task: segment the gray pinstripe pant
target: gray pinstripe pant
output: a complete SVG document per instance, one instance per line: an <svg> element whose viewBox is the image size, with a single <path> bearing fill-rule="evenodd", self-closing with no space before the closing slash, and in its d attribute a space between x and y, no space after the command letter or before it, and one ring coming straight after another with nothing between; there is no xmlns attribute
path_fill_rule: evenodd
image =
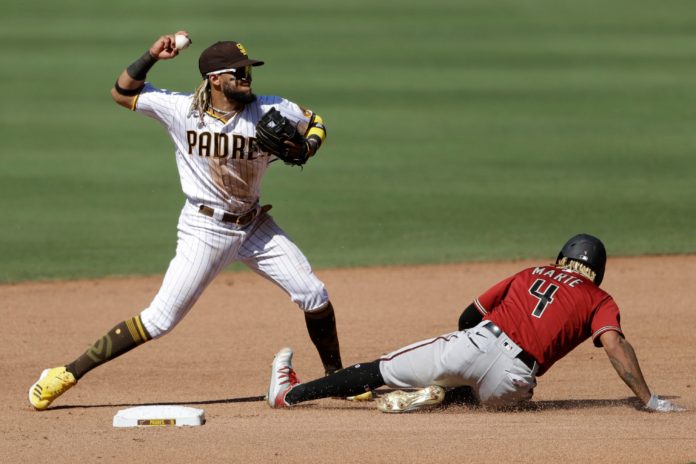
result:
<svg viewBox="0 0 696 464"><path fill-rule="evenodd" d="M503 405L531 399L536 382L535 375L537 368L531 369L516 357L521 349L503 333L498 338L482 327L488 321L483 321L477 326L467 330L454 332L418 342L392 352L380 358L380 372L388 386L400 388L422 388L432 385L439 385L445 387L470 386L481 402L494 405Z"/></svg>

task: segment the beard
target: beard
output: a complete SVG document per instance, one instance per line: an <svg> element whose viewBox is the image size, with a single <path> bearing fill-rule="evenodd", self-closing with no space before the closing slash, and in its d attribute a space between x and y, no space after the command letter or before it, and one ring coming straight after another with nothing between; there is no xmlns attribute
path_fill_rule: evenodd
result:
<svg viewBox="0 0 696 464"><path fill-rule="evenodd" d="M231 101L239 103L246 104L254 102L257 98L257 96L251 92L245 92L235 91L231 89L227 86L223 86L223 92L226 98Z"/></svg>

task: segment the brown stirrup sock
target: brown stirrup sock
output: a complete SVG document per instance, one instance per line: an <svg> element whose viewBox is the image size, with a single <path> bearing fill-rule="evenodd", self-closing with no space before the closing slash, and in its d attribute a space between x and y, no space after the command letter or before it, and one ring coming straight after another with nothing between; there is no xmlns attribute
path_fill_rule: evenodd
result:
<svg viewBox="0 0 696 464"><path fill-rule="evenodd" d="M150 340L151 338L142 324L140 317L139 315L118 324L110 331L98 340L83 354L71 363L66 366L66 370L73 374L78 380L88 372L98 366L127 352L141 344Z"/></svg>
<svg viewBox="0 0 696 464"><path fill-rule="evenodd" d="M357 364L338 371L330 375L305 383L301 383L292 388L284 398L288 405L320 398L333 397L343 398L371 391L384 385L384 381L379 368L380 360L367 363Z"/></svg>
<svg viewBox="0 0 696 464"><path fill-rule="evenodd" d="M305 312L305 321L310 338L314 344L319 354L325 370L326 375L342 368L342 364L339 343L337 333L334 309L330 301L325 308L315 313L309 313Z"/></svg>

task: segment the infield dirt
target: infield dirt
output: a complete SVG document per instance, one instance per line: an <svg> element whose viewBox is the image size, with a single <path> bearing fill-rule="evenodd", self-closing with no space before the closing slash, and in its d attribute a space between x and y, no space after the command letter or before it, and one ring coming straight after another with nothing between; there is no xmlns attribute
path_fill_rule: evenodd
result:
<svg viewBox="0 0 696 464"><path fill-rule="evenodd" d="M378 413L373 403L354 403L332 399L315 401L287 410L271 410L263 400L274 353L284 345L295 348L294 364L300 378L308 380L322 374L320 362L307 336L302 315L280 290L252 273L227 273L218 277L183 322L171 334L143 346L91 372L44 413L32 410L27 400L27 390L43 369L69 362L108 329L147 306L159 287L162 277L120 278L66 282L26 283L0 286L0 319L6 328L2 348L3 385L0 421L0 462L105 463L131 461L181 463L204 462L324 462L405 463L496 462L633 463L638 462L685 463L696 460L696 312L694 308L696 255L610 259L603 287L613 295L621 308L623 330L635 348L650 388L688 408L687 413L663 415L638 411L631 393L613 370L603 351L585 342L538 380L534 410L499 412L458 405L404 416ZM525 266L546 263L523 261L515 262L317 271L328 287L336 312L345 365L369 360L395 348L455 329L460 311L489 286ZM156 427L140 429L113 429L112 418L120 408L150 404L179 404L205 409L207 424L191 428Z"/></svg>

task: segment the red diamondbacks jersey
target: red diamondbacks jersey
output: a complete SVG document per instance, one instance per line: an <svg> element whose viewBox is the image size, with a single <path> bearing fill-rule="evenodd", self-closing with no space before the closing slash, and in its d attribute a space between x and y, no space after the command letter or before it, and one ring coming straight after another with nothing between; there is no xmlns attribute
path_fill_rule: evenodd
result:
<svg viewBox="0 0 696 464"><path fill-rule="evenodd" d="M598 338L601 333L611 330L621 333L619 309L611 296L578 273L550 265L526 269L498 283L473 302L484 317L498 325L511 339L536 359L539 365L538 376L542 375L557 361L591 336L596 346L602 346Z"/></svg>

